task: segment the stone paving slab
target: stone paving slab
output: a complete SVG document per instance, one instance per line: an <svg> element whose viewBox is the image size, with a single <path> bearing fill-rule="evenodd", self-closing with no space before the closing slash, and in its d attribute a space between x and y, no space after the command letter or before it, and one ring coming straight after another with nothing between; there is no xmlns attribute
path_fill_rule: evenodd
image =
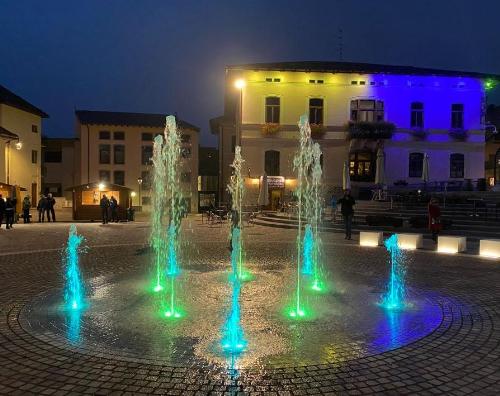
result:
<svg viewBox="0 0 500 396"><path fill-rule="evenodd" d="M36 394L177 394L181 395L230 394L264 395L391 394L495 395L500 393L500 270L498 261L486 260L464 255L443 255L425 252L411 252L408 278L413 287L435 295L442 305L442 321L434 331L421 339L393 350L337 363L278 368L268 367L244 369L235 378L226 370L209 367L177 367L160 363L147 363L102 352L79 351L70 345L49 343L47 339L23 326L20 316L22 309L39 294L62 286L60 249L67 234L67 224L49 224L20 226L9 232L0 229L0 250L0 270L0 393L25 395ZM149 230L146 223L103 226L96 224L79 225L79 231L86 236L90 249L82 261L82 273L95 277L129 273L132 269L137 271L138 259L146 243ZM363 248L333 235L325 244L332 272L344 277L354 276L380 283L386 272L384 250ZM293 258L294 230L270 231L266 228L248 227L247 254L257 260L273 257ZM197 220L185 225L183 232L190 240L191 253L200 257L224 257L227 253L227 230L222 227L208 227Z"/></svg>

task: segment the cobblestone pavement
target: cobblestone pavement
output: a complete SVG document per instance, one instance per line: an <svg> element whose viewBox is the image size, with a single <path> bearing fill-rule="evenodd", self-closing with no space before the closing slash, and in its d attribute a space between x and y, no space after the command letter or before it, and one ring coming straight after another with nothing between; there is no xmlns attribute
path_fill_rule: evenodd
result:
<svg viewBox="0 0 500 396"><path fill-rule="evenodd" d="M69 342L53 342L50 328L45 334L35 331L36 324L28 324L22 310L43 292L50 292L62 286L60 250L67 234L68 224L20 225L11 231L0 230L0 394L138 394L143 393L189 395L194 394L259 394L272 395L349 394L434 394L457 395L468 394L495 395L500 393L500 273L498 262L467 255L441 255L430 252L411 252L408 270L408 283L416 290L432 297L441 307L441 319L434 330L411 342L397 348L325 363L320 360L304 365L262 365L243 368L236 377L232 372L213 365L186 365L130 358L102 349L76 347ZM86 237L90 249L82 260L82 272L92 278L126 275L148 270L146 243L149 230L146 223L102 225L96 224L79 224L77 230ZM382 248L362 248L334 233L324 237L330 272L343 279L382 286L386 275L386 251ZM255 226L247 229L247 257L260 265L258 271L281 272L294 253L294 230L273 230ZM190 241L189 253L193 258L190 271L213 271L224 265L227 254L227 230L222 227L210 227L201 224L198 218L185 223L183 233Z"/></svg>

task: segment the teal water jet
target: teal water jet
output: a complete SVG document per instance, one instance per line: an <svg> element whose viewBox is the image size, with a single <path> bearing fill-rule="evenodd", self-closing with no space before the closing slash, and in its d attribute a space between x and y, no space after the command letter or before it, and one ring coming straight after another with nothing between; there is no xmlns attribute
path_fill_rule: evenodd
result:
<svg viewBox="0 0 500 396"><path fill-rule="evenodd" d="M241 154L241 146L235 147L235 157L232 164L233 172L228 188L232 198L232 202L231 211L232 215L231 228L231 269L230 282L232 291L231 300L231 307L223 329L223 333L222 346L223 350L232 354L238 354L244 351L247 345L241 323L241 315L240 300L241 284L244 272L242 264L242 243L241 220L242 200L244 188L243 184L243 180L241 172L243 160Z"/></svg>
<svg viewBox="0 0 500 396"><path fill-rule="evenodd" d="M389 279L386 293L383 295L381 304L384 308L392 310L397 310L405 308L406 304L405 270L403 253L398 244L398 239L396 234L395 234L385 240L384 244L390 255L390 266Z"/></svg>
<svg viewBox="0 0 500 396"><path fill-rule="evenodd" d="M302 251L303 257L302 274L307 275L313 275L314 259L314 251L315 247L314 238L311 225L307 224L305 228L303 242L303 247Z"/></svg>
<svg viewBox="0 0 500 396"><path fill-rule="evenodd" d="M84 240L82 236L77 234L76 226L73 223L70 227L69 234L66 247L64 251L65 273L65 289L64 294L65 304L68 309L75 310L83 309L85 303L84 296L84 288L79 266L79 256L82 250L81 245Z"/></svg>

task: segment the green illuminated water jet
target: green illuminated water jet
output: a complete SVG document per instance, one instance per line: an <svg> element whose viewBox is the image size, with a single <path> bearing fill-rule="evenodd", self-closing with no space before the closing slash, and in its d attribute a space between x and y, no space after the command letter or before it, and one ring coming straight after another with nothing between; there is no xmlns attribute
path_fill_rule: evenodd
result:
<svg viewBox="0 0 500 396"><path fill-rule="evenodd" d="M232 198L231 215L231 264L232 272L230 277L230 281L232 290L231 307L223 329L222 349L234 355L240 353L246 348L247 342L244 337L244 333L241 324L241 312L239 299L241 290L241 284L244 273L242 262L242 227L241 219L242 201L244 189L243 180L241 172L243 160L241 156L241 146L235 147L235 157L232 165L233 173L228 188Z"/></svg>
<svg viewBox="0 0 500 396"><path fill-rule="evenodd" d="M390 270L387 291L382 298L381 304L385 309L396 310L403 309L406 305L405 270L403 253L398 244L398 239L396 233L389 238L385 240L384 244L387 250L390 254Z"/></svg>
<svg viewBox="0 0 500 396"><path fill-rule="evenodd" d="M68 239L66 247L64 251L65 275L65 290L64 292L65 304L68 309L75 310L83 309L85 303L84 296L84 288L79 267L79 255L82 250L81 245L84 240L82 236L77 234L76 226L73 223L70 227Z"/></svg>
<svg viewBox="0 0 500 396"><path fill-rule="evenodd" d="M296 286L294 307L287 313L293 318L306 317L306 311L303 306L302 295L302 286L301 275L305 276L306 285L313 291L320 291L324 290L323 272L321 266L321 240L319 230L322 212L321 183L322 174L320 146L311 139L311 131L307 115L300 116L299 126L300 134L299 149L293 161L297 174L297 188L296 192L298 213L297 258ZM302 229L305 220L305 227L304 236L302 236Z"/></svg>

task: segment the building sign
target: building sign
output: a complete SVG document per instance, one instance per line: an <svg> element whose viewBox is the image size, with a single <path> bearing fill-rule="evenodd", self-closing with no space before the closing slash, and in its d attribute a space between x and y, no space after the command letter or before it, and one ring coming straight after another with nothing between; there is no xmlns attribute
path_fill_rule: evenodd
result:
<svg viewBox="0 0 500 396"><path fill-rule="evenodd" d="M267 176L268 189L269 188L284 188L285 186L285 178L282 176Z"/></svg>

